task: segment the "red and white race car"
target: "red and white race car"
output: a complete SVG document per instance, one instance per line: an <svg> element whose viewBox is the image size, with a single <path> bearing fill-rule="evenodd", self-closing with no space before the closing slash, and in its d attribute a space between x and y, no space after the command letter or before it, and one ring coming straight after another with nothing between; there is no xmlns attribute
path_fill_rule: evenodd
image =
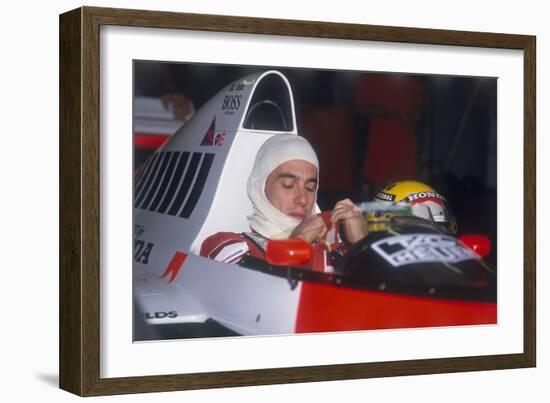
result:
<svg viewBox="0 0 550 403"><path fill-rule="evenodd" d="M235 81L219 92L147 160L136 176L134 195L134 268L135 341L181 337L232 335L264 335L335 331L487 324L496 324L496 275L476 253L455 238L442 233L431 222L405 214L395 216L382 231L372 232L345 255L332 273L313 272L293 263L292 256L307 254L307 249L293 250L297 243L271 242L268 262L248 257L236 266L198 256L201 243L208 236L219 231L246 232L249 228L246 218L253 210L246 192L246 180L258 149L269 137L279 135L297 135L295 110L291 88L286 78L278 71L267 71Z"/></svg>

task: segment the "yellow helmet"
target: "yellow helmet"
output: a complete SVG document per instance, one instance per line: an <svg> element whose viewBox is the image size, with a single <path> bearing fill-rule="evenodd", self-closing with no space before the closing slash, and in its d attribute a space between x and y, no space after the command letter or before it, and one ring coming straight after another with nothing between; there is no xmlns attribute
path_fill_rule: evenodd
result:
<svg viewBox="0 0 550 403"><path fill-rule="evenodd" d="M410 180L406 180L393 183L386 187L375 196L376 201L383 202L394 205L400 205L409 206L413 215L435 222L441 228L448 233L454 234L457 230L457 225L456 220L453 215L444 196L440 194L433 188L421 182Z"/></svg>

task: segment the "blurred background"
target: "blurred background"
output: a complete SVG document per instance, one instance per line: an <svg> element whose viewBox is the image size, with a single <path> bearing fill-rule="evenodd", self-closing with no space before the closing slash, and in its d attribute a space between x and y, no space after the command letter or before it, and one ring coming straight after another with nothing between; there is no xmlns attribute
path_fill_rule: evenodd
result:
<svg viewBox="0 0 550 403"><path fill-rule="evenodd" d="M262 66L244 66L171 63L136 61L134 65L134 165L135 169L213 96L232 81L256 72L274 68L287 76L293 91L299 133L308 139L316 150L320 161L320 188L318 202L322 210L330 209L339 200L348 196L355 202L371 200L380 189L397 180L416 179L428 184L446 197L458 223L458 236L466 234L482 234L492 239L492 253L485 259L496 268L497 245L496 220L497 148L496 135L497 79L493 77L474 77L396 73L318 70Z"/></svg>

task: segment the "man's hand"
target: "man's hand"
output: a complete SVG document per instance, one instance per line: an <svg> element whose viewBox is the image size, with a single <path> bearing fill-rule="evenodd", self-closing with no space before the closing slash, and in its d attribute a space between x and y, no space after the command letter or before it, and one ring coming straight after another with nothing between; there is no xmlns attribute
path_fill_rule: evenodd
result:
<svg viewBox="0 0 550 403"><path fill-rule="evenodd" d="M348 241L353 244L365 237L368 232L366 223L360 210L350 199L345 199L336 203L331 215L331 222L335 225L340 221L344 228L345 235Z"/></svg>
<svg viewBox="0 0 550 403"><path fill-rule="evenodd" d="M327 231L327 227L324 222L320 215L312 215L301 222L294 230L290 236L290 238L299 238L308 242L311 243L316 240L322 240L325 235Z"/></svg>

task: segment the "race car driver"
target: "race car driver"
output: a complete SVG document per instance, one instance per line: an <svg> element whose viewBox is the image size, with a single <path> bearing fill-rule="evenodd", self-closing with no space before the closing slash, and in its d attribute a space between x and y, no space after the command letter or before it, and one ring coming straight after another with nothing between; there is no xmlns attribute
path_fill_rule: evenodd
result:
<svg viewBox="0 0 550 403"><path fill-rule="evenodd" d="M299 238L312 244L313 249L312 269L319 271L331 271L333 267L333 260L344 253L346 246L339 236L339 228L341 224L347 242L352 244L363 238L368 233L360 209L349 199L338 201L331 212L320 213L316 205L319 171L319 165L316 153L305 138L295 135L275 135L266 141L259 150L247 183L247 192L253 206L253 214L247 217L252 231L240 234L229 232L219 232L205 239L202 244L200 255L228 263L238 263L244 255L248 254L260 258L264 257L266 244L269 239L278 239Z"/></svg>

